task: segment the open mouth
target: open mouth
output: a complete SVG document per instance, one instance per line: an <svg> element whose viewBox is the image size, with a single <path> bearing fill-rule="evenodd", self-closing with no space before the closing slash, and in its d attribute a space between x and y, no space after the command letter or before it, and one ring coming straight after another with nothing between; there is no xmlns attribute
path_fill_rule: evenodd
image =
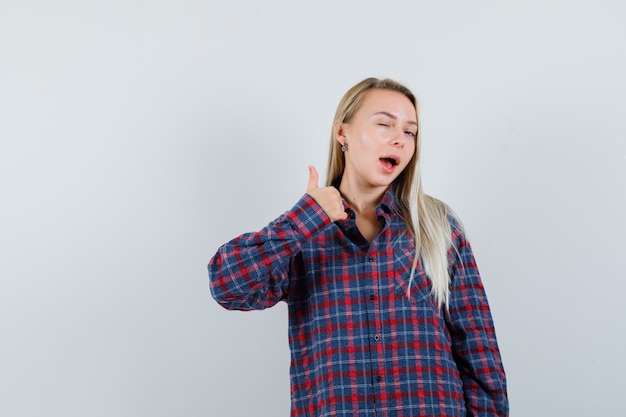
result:
<svg viewBox="0 0 626 417"><path fill-rule="evenodd" d="M394 166L398 165L398 161L396 158L390 157L379 158L385 165L392 167L396 167Z"/></svg>

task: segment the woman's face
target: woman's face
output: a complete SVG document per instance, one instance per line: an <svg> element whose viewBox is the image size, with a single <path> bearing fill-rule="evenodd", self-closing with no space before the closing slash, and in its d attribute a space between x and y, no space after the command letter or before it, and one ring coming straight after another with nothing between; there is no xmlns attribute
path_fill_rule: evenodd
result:
<svg viewBox="0 0 626 417"><path fill-rule="evenodd" d="M387 187L396 179L409 163L415 151L416 145L417 128L416 111L410 100L403 94L395 91L382 89L371 89L366 95L364 100L350 122L342 124L338 132L337 139L341 144L346 145L348 149L345 153L345 166L344 175L352 181L356 181L360 187L372 188Z"/></svg>

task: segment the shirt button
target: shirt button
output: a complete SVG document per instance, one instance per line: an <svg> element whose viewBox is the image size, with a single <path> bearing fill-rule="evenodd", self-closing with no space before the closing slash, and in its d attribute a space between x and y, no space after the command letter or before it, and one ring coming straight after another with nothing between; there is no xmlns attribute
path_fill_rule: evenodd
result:
<svg viewBox="0 0 626 417"><path fill-rule="evenodd" d="M374 259L373 258L373 257L368 257L367 260L367 262L371 263L371 261L372 263Z"/></svg>
<svg viewBox="0 0 626 417"><path fill-rule="evenodd" d="M382 378L380 375L376 377L376 379L379 383L382 379Z"/></svg>
<svg viewBox="0 0 626 417"><path fill-rule="evenodd" d="M377 341L381 338L380 337L379 335L375 335L374 338L375 341Z"/></svg>
<svg viewBox="0 0 626 417"><path fill-rule="evenodd" d="M376 296L375 298L375 295L370 295L370 300L373 300L371 301L375 300Z"/></svg>

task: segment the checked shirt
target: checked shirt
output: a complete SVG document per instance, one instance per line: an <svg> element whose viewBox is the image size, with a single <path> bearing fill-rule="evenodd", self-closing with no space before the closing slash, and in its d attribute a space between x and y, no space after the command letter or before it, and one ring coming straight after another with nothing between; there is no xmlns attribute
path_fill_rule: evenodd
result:
<svg viewBox="0 0 626 417"><path fill-rule="evenodd" d="M291 359L291 415L312 417L331 416L418 417L508 416L508 404L505 378L490 311L471 248L455 218L450 216L453 247L449 249L450 292L449 308L439 309L431 296L429 281L419 264L408 297L407 287L414 255L414 242L398 212L394 192L388 191L376 209L385 226L370 244L358 231L354 213L344 200L348 219L332 223L321 207L308 195L304 195L295 206L258 232L244 234L223 245L209 263L210 288L214 298L226 309L247 310L268 308L283 300L288 303Z"/></svg>

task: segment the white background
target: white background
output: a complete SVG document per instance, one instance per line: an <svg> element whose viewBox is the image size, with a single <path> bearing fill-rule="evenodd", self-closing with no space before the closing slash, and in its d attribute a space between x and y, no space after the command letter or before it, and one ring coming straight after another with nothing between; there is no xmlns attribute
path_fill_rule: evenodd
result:
<svg viewBox="0 0 626 417"><path fill-rule="evenodd" d="M0 0L0 416L286 416L290 413L286 305L259 312L244 313L223 311L210 297L205 266L219 245L240 233L258 229L293 205L306 189L308 163L324 173L332 115L343 92L366 76L392 77L411 86L421 102L423 125L423 173L426 192L445 200L459 213L469 232L490 299L509 384L511 416L624 416L625 361L626 135L626 7L622 1L264 1L138 1Z"/></svg>

